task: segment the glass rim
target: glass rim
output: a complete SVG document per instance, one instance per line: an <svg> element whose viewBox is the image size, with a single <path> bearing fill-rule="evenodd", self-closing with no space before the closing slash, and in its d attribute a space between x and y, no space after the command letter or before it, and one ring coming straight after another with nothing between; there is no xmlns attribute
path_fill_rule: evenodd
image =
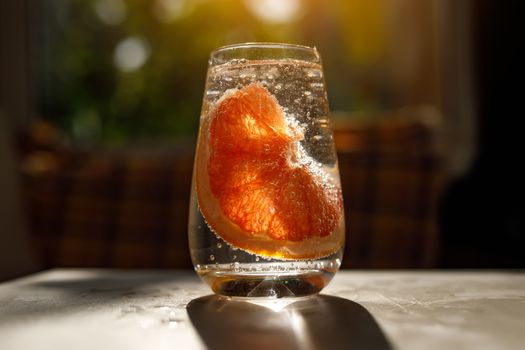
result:
<svg viewBox="0 0 525 350"><path fill-rule="evenodd" d="M317 53L316 46L312 47L304 45L287 43L265 42L247 42L245 43L232 44L219 47L211 51L210 57L212 57L223 52L236 49L254 48L265 49L292 49L305 51L310 52Z"/></svg>

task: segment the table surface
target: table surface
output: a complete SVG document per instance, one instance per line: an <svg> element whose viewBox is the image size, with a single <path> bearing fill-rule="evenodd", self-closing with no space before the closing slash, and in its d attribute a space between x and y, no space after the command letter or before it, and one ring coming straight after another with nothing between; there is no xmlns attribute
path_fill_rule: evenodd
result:
<svg viewBox="0 0 525 350"><path fill-rule="evenodd" d="M525 342L525 274L521 272L489 271L340 271L321 295L307 298L247 302L242 300L215 297L192 271L105 270L83 269L55 269L0 284L0 349L198 349L202 348L221 349L361 349L523 349Z"/></svg>

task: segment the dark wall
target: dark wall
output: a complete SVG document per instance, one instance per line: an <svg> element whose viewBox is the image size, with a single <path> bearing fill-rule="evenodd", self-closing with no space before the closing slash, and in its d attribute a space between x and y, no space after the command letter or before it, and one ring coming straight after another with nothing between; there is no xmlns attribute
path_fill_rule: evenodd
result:
<svg viewBox="0 0 525 350"><path fill-rule="evenodd" d="M520 51L524 48L525 18L525 3L517 1L474 0L474 16L476 83L476 92L478 104L479 152L472 168L466 176L452 185L442 205L442 266L447 267L525 267L525 127L523 66L525 61Z"/></svg>

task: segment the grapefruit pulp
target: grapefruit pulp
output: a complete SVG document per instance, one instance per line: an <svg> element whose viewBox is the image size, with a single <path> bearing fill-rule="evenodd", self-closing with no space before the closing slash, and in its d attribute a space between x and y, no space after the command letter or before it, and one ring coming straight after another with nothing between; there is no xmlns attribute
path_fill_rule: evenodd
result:
<svg viewBox="0 0 525 350"><path fill-rule="evenodd" d="M238 90L227 91L203 119L197 149L195 177L198 202L204 218L213 231L232 246L269 258L288 259L311 259L326 256L340 249L344 241L341 191L339 185L308 156L300 144L303 137L301 130L286 119L283 111L276 99L265 87L255 83Z"/></svg>

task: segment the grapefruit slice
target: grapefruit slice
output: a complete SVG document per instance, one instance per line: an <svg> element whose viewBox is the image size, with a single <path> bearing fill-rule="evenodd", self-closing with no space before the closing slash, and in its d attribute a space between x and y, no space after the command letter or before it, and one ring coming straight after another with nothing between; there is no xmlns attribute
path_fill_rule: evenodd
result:
<svg viewBox="0 0 525 350"><path fill-rule="evenodd" d="M231 90L225 93L202 121L196 159L196 187L199 206L207 223L216 234L233 246L268 258L291 259L310 259L326 256L337 251L344 242L342 211L342 199L340 187L306 154L299 141L303 139L303 132L286 120L283 110L273 95L264 87L258 84L251 84L239 90Z"/></svg>

